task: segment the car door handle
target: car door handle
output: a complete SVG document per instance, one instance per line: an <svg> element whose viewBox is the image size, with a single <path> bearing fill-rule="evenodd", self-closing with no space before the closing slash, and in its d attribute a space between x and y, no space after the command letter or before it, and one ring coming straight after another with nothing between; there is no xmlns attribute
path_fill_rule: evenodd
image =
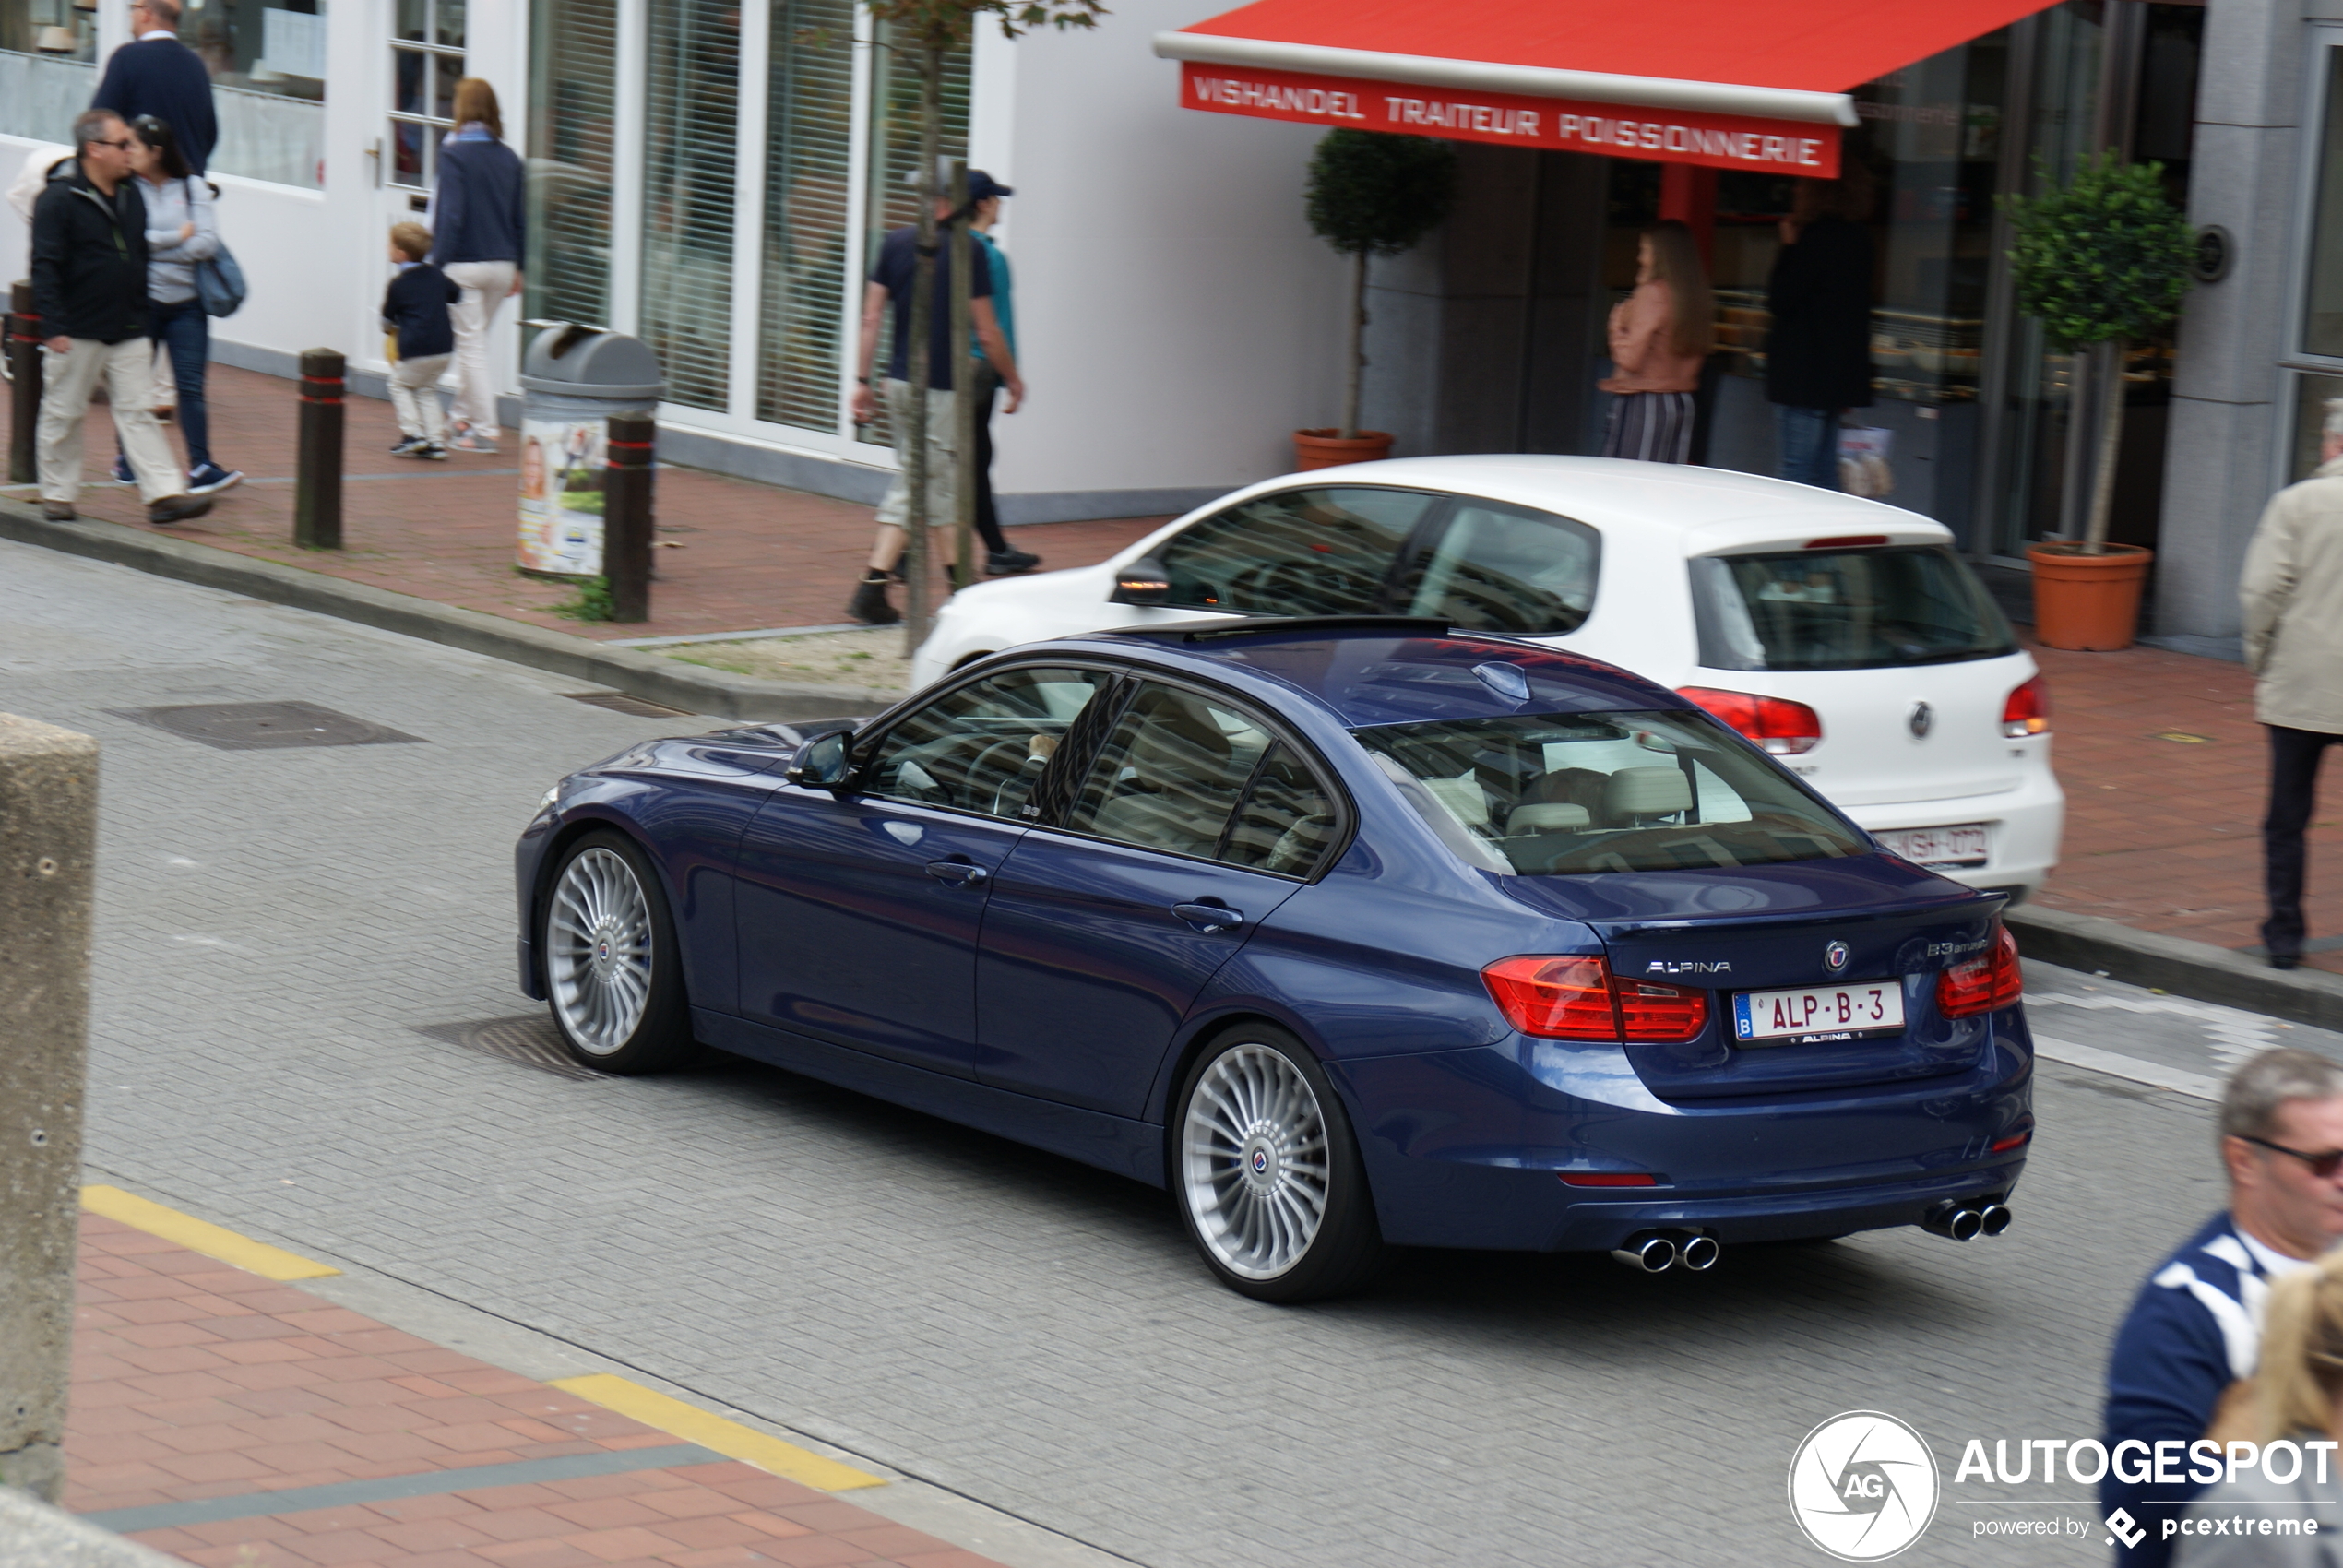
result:
<svg viewBox="0 0 2343 1568"><path fill-rule="evenodd" d="M979 885L989 880L990 873L987 868L957 858L927 862L925 869L931 876L952 886L964 888Z"/></svg>
<svg viewBox="0 0 2343 1568"><path fill-rule="evenodd" d="M1243 913L1219 904L1189 902L1172 905L1172 913L1205 934L1214 934L1223 930L1241 926L1244 920Z"/></svg>

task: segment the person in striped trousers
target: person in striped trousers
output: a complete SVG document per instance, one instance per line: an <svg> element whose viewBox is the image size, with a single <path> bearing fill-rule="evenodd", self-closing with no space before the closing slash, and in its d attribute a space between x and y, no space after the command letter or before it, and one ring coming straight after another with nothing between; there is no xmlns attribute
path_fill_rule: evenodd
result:
<svg viewBox="0 0 2343 1568"><path fill-rule="evenodd" d="M1695 415L1695 391L1705 360L1714 344L1713 299L1693 233L1682 220L1664 220L1644 230L1638 244L1636 289L1610 313L1608 336L1614 374L1599 385L1611 395L1602 456L1679 464L1689 461Z"/></svg>

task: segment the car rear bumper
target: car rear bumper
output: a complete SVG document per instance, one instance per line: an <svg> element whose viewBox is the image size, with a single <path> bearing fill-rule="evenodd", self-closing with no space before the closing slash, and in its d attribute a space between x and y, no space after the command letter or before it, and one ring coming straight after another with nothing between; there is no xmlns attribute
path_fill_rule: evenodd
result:
<svg viewBox="0 0 2343 1568"><path fill-rule="evenodd" d="M1728 1243L1826 1236L1916 1223L1945 1200L2008 1194L2021 1172L2031 1140L1996 1153L1992 1146L2031 1129L2031 1053L2017 1025L1970 1072L1858 1091L1671 1104L1653 1098L1614 1047L1588 1053L1590 1070L1556 1077L1511 1045L1339 1063L1386 1239L1397 1244L1538 1251L1607 1250L1638 1230L1698 1229ZM1650 1188L1569 1185L1564 1175L1652 1173L1663 1183ZM1591 1060L1606 1050L1617 1062L1608 1073Z"/></svg>
<svg viewBox="0 0 2343 1568"><path fill-rule="evenodd" d="M1980 866L1939 868L1939 875L1984 890L2018 890L2026 896L2040 888L2058 861L2065 804L2062 789L2047 769L2017 789L1985 795L1839 808L1867 832L1984 823L1989 828L1989 860Z"/></svg>

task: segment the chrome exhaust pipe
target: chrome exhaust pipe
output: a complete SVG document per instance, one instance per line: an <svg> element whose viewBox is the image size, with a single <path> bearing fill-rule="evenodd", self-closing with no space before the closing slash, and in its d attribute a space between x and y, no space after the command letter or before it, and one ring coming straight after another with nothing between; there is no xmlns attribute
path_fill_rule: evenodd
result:
<svg viewBox="0 0 2343 1568"><path fill-rule="evenodd" d="M1668 1237L1654 1232L1631 1237L1612 1253L1614 1259L1633 1269L1652 1274L1663 1273L1676 1263L1678 1256L1677 1244Z"/></svg>
<svg viewBox="0 0 2343 1568"><path fill-rule="evenodd" d="M1677 1265L1692 1272L1704 1272L1715 1266L1721 1255L1721 1247L1715 1238L1703 1234L1694 1233L1682 1238L1678 1242Z"/></svg>
<svg viewBox="0 0 2343 1568"><path fill-rule="evenodd" d="M2014 1218L2011 1208L1998 1202L1992 1202L1985 1205L1980 1211L1981 1234L1988 1238L1998 1237L2007 1230Z"/></svg>
<svg viewBox="0 0 2343 1568"><path fill-rule="evenodd" d="M1963 1202L1950 1201L1930 1211L1921 1222L1923 1229L1956 1241L1966 1242L1977 1237L1984 1227L1980 1210Z"/></svg>

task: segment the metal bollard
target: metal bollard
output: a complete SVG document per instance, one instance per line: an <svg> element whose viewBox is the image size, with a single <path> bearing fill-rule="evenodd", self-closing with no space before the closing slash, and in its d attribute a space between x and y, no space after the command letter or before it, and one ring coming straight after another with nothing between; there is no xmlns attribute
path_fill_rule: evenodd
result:
<svg viewBox="0 0 2343 1568"><path fill-rule="evenodd" d="M609 416L606 422L606 462L604 480L603 564L612 600L612 621L640 624L650 619L650 582L654 548L653 466L656 423L649 415L624 414Z"/></svg>
<svg viewBox="0 0 2343 1568"><path fill-rule="evenodd" d="M342 485L345 404L345 359L341 353L328 350L311 350L301 355L295 511L293 542L303 549L342 549Z"/></svg>
<svg viewBox="0 0 2343 1568"><path fill-rule="evenodd" d="M11 284L9 315L6 326L6 350L11 380L11 415L7 477L13 485L37 482L37 431L39 408L43 392L43 362L41 349L40 319L33 312L30 282L22 279Z"/></svg>

